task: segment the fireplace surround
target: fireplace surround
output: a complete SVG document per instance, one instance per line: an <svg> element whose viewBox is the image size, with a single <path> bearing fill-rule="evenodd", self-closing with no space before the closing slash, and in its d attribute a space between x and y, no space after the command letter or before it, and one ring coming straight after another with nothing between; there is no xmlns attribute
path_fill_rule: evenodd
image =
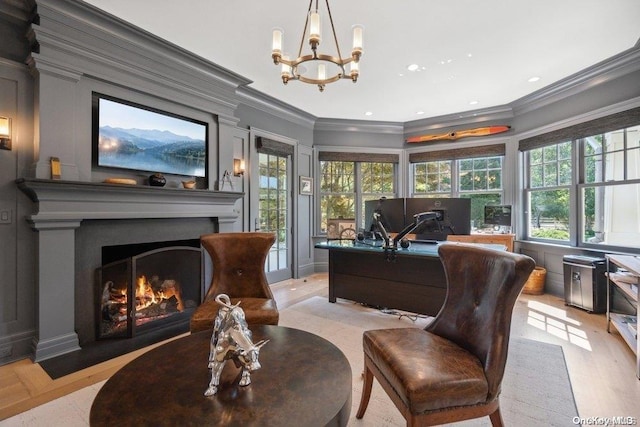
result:
<svg viewBox="0 0 640 427"><path fill-rule="evenodd" d="M240 192L178 189L28 178L17 180L18 187L34 202L34 213L26 217L33 230L37 232L36 288L37 318L33 357L36 362L78 350L83 343L91 341L95 335L93 316L94 291L92 287L95 271L101 264L100 247L109 244L137 243L156 240L192 239L209 232L224 232L237 231L243 227L238 222L239 213L234 204L244 195Z"/></svg>

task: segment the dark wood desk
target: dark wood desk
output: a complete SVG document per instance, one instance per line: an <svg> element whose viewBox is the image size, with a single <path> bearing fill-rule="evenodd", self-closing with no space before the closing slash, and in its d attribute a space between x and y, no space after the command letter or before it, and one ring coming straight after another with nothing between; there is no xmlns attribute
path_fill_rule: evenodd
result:
<svg viewBox="0 0 640 427"><path fill-rule="evenodd" d="M204 331L167 343L140 356L126 365L109 379L97 395L91 408L90 419L91 426L129 425L134 426L191 426L214 425L237 426L286 426L297 425L320 426L346 426L350 414L352 390L352 372L348 361L342 352L327 340L307 332L285 327L252 324L253 340L270 339L260 352L261 369L251 373L252 384L243 388L238 385L239 370L230 362L226 364L222 374L218 393L211 397L203 396L210 378L207 366L211 332Z"/></svg>
<svg viewBox="0 0 640 427"><path fill-rule="evenodd" d="M447 287L444 270L437 252L439 244L422 244L414 243L407 249L398 249L392 254L379 247L372 247L364 244L347 241L331 241L316 244L316 248L328 249L329 253L329 302L335 302L337 298L343 298L374 306L401 310L434 316L438 313L445 299Z"/></svg>

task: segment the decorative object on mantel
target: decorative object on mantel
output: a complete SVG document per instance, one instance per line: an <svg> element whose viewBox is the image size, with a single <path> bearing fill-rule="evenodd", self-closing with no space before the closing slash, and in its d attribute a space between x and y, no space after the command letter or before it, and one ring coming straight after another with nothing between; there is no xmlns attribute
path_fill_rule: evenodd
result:
<svg viewBox="0 0 640 427"><path fill-rule="evenodd" d="M191 180L187 181L182 181L182 184L185 189L194 189L196 186L196 181L194 180Z"/></svg>
<svg viewBox="0 0 640 427"><path fill-rule="evenodd" d="M51 157L50 159L51 171L51 179L56 180L62 179L61 178L61 168L60 161L58 157Z"/></svg>
<svg viewBox="0 0 640 427"><path fill-rule="evenodd" d="M228 170L225 170L223 174L219 188L220 191L224 190L226 184L228 183L229 186L231 191L235 190L234 189L233 184L231 180L231 175Z"/></svg>
<svg viewBox="0 0 640 427"><path fill-rule="evenodd" d="M251 384L250 373L261 368L258 358L261 347L269 341L263 340L255 344L252 341L252 334L248 327L243 310L239 307L240 303L232 306L229 296L225 294L220 294L215 297L215 301L221 306L215 319L212 337L210 342L209 367L211 371L211 378L209 386L205 392L204 396L214 396L217 392L221 373L227 360L233 360L235 365L242 368L239 386L245 386Z"/></svg>
<svg viewBox="0 0 640 427"><path fill-rule="evenodd" d="M108 178L104 180L104 183L113 184L136 185L137 183L138 182L134 179L124 178Z"/></svg>
<svg viewBox="0 0 640 427"><path fill-rule="evenodd" d="M149 178L149 184L150 186L163 187L166 183L166 178L160 173L153 173Z"/></svg>
<svg viewBox="0 0 640 427"><path fill-rule="evenodd" d="M291 80L298 80L305 83L317 85L321 93L326 84L335 82L343 78L350 79L355 83L359 75L359 61L363 51L363 27L359 25L353 25L353 43L350 57L342 58L329 5L329 1L325 0L326 7L335 45L337 56L318 53L317 48L321 41L321 25L318 0L315 1L315 8L311 9L314 1L310 0L297 58L290 60L288 56L283 54L283 30L278 28L273 30L272 47L272 57L275 65L281 65L281 78L285 85ZM313 53L302 56L306 30L309 29L308 36L308 42ZM315 78L303 76L314 62L317 66L317 74ZM349 75L345 71L345 65L351 63ZM331 67L328 71L327 66Z"/></svg>
<svg viewBox="0 0 640 427"><path fill-rule="evenodd" d="M511 129L511 126L501 125L497 126L493 126L476 128L472 129L448 132L449 133L434 134L410 137L405 141L408 143L415 143L436 141L443 140L456 140L460 138L485 136L497 134L505 132Z"/></svg>

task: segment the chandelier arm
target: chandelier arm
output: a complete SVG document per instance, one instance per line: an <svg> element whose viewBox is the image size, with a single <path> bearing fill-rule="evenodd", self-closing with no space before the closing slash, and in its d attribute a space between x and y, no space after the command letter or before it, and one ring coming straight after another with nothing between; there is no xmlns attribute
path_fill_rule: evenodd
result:
<svg viewBox="0 0 640 427"><path fill-rule="evenodd" d="M313 1L314 0L310 0L309 3L307 15L305 22L304 29L303 28L300 44L298 53L297 57L301 57L305 39L305 34L306 34L309 22L309 17Z"/></svg>
<svg viewBox="0 0 640 427"><path fill-rule="evenodd" d="M335 43L338 56L341 60L341 64L339 65L342 70L343 75L345 73L344 66L345 62L342 62L342 57L339 46L333 20L329 4L329 0L325 0L325 1L327 8L329 18L332 31Z"/></svg>

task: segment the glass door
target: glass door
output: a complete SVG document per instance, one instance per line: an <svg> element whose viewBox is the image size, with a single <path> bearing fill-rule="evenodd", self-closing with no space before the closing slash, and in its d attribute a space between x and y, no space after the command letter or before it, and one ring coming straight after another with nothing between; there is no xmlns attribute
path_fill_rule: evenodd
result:
<svg viewBox="0 0 640 427"><path fill-rule="evenodd" d="M276 233L276 242L271 249L266 262L266 270L268 281L271 283L292 278L291 258L291 219L289 214L291 210L290 171L290 161L289 156L283 156L272 154L258 153L259 167L259 186L258 191L259 195L257 224L260 231Z"/></svg>

